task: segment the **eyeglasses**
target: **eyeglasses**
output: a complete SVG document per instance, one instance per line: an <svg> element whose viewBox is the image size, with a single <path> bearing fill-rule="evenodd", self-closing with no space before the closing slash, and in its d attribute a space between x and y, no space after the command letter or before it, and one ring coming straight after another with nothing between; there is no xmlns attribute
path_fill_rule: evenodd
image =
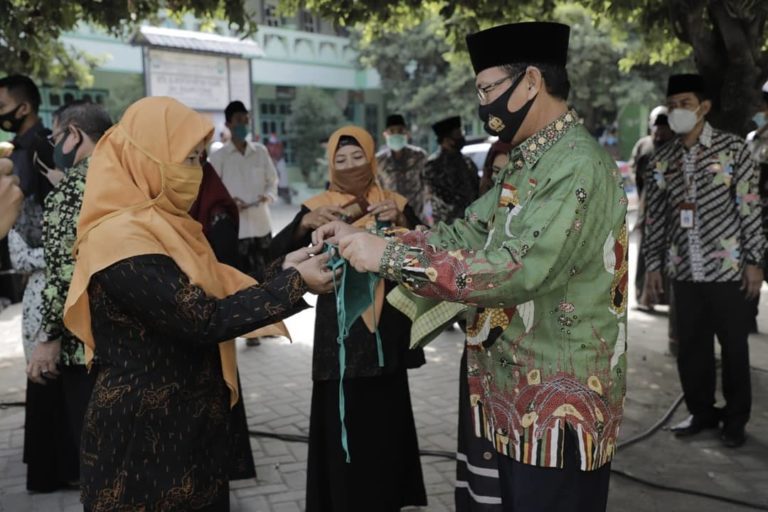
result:
<svg viewBox="0 0 768 512"><path fill-rule="evenodd" d="M502 83L513 78L512 75L508 75L500 79L491 83L481 87L477 87L477 96L481 103L485 103L487 100L489 94Z"/></svg>
<svg viewBox="0 0 768 512"><path fill-rule="evenodd" d="M48 141L51 145L56 145L58 140L65 132L66 131L59 131L61 132L51 134L46 137Z"/></svg>

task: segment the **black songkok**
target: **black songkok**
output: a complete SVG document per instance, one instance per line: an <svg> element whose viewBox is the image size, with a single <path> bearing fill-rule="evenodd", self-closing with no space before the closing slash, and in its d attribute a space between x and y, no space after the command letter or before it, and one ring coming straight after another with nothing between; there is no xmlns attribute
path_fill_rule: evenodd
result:
<svg viewBox="0 0 768 512"><path fill-rule="evenodd" d="M683 93L694 93L704 95L706 95L706 89L703 77L697 74L678 74L669 76L667 91L667 97Z"/></svg>
<svg viewBox="0 0 768 512"><path fill-rule="evenodd" d="M448 136L451 132L457 128L461 128L461 120L460 116L450 117L451 118L444 119L432 125L432 129L437 136L439 138Z"/></svg>
<svg viewBox="0 0 768 512"><path fill-rule="evenodd" d="M387 117L385 127L388 128L395 126L406 126L405 117L399 114L392 114Z"/></svg>
<svg viewBox="0 0 768 512"><path fill-rule="evenodd" d="M546 63L565 67L567 59L569 41L570 27L564 24L548 22L525 22L498 26L468 35L466 40L471 60L476 74L488 68L510 64L521 63Z"/></svg>

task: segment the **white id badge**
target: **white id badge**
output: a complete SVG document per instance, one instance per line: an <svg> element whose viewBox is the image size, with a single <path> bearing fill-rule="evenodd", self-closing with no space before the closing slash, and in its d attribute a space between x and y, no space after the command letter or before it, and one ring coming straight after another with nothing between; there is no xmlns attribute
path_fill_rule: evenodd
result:
<svg viewBox="0 0 768 512"><path fill-rule="evenodd" d="M689 229L694 227L695 205L688 203L684 203L680 209L680 226L685 229Z"/></svg>

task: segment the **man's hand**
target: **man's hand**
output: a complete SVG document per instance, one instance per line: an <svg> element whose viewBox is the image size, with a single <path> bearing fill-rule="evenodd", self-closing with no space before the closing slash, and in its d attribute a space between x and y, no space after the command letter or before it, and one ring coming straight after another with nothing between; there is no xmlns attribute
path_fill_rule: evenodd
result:
<svg viewBox="0 0 768 512"><path fill-rule="evenodd" d="M643 294L650 301L650 305L660 303L664 294L663 280L661 271L648 271L645 277Z"/></svg>
<svg viewBox="0 0 768 512"><path fill-rule="evenodd" d="M5 237L14 224L21 209L23 201L23 194L19 186L19 179L15 176L0 176L0 238Z"/></svg>
<svg viewBox="0 0 768 512"><path fill-rule="evenodd" d="M350 234L340 239L339 244L340 254L359 272L379 272L380 266L380 262L387 244L386 240L380 237L366 232Z"/></svg>
<svg viewBox="0 0 768 512"><path fill-rule="evenodd" d="M55 187L59 184L66 174L61 170L54 168L49 167L39 158L37 153L33 156L36 165L39 166L41 174L43 174L50 183Z"/></svg>
<svg viewBox="0 0 768 512"><path fill-rule="evenodd" d="M29 379L34 383L45 385L47 380L56 378L60 375L57 369L57 365L60 353L60 339L48 342L36 344L26 371Z"/></svg>
<svg viewBox="0 0 768 512"><path fill-rule="evenodd" d="M375 204L368 207L368 213L374 215L379 221L390 222L401 225L402 215L398 209L394 200L386 200Z"/></svg>
<svg viewBox="0 0 768 512"><path fill-rule="evenodd" d="M344 213L343 209L337 206L322 206L304 215L301 221L301 227L305 233L311 231L315 230L324 225L338 220Z"/></svg>
<svg viewBox="0 0 768 512"><path fill-rule="evenodd" d="M246 203L239 198L235 197L232 198L235 202L239 211L241 212L244 210L248 207Z"/></svg>
<svg viewBox="0 0 768 512"><path fill-rule="evenodd" d="M317 294L322 294L330 292L334 289L334 277L338 278L341 274L341 269L337 269L334 273L328 266L330 254L324 252L324 254L313 256L300 263L295 266L296 270L300 273L310 292Z"/></svg>
<svg viewBox="0 0 768 512"><path fill-rule="evenodd" d="M745 295L747 299L753 299L759 296L764 276L762 268L756 265L748 264L745 267L743 274L741 290L745 291Z"/></svg>
<svg viewBox="0 0 768 512"><path fill-rule="evenodd" d="M340 221L334 221L321 226L314 231L312 235L312 241L313 245L320 245L325 241L329 239L334 239L338 240L344 237L357 233L364 233L366 230L361 229Z"/></svg>

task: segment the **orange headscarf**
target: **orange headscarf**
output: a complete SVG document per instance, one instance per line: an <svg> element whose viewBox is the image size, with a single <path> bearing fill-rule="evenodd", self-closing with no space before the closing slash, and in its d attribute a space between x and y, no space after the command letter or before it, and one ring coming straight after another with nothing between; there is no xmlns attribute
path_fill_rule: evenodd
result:
<svg viewBox="0 0 768 512"><path fill-rule="evenodd" d="M393 200L397 206L398 210L402 212L407 204L407 199L399 194L382 188L378 183L376 176L377 171L375 153L375 144L371 134L364 129L350 125L341 128L332 134L329 140L327 151L329 167L330 190L309 199L304 204L308 209L313 210L323 206L343 206L355 199L354 195L338 191L339 188L335 182L337 172L344 172L335 170L335 159L340 139L345 136L352 137L358 142L370 165L372 176L371 183L363 197L371 205L387 200ZM370 331L374 332L376 326L374 320L379 321L384 300L384 284L382 280L377 286L374 303L375 307L375 316L373 306L363 313L362 318ZM353 225L365 228L375 222L375 216L368 214L356 221Z"/></svg>
<svg viewBox="0 0 768 512"><path fill-rule="evenodd" d="M213 297L223 298L255 284L253 279L231 267L218 262L198 223L187 212L197 196L202 176L201 167L181 164L199 142L210 140L214 128L206 118L173 99L165 97L150 97L138 101L127 109L120 122L105 134L95 148L89 168L75 247L76 263L65 307L64 320L66 327L85 343L89 361L95 346L91 325L88 286L93 275L115 263L131 257L148 254L162 254L171 257L191 281ZM224 381L230 390L231 404L238 399L236 355L234 341L219 344ZM288 335L285 326L278 324L260 332L265 335L270 334Z"/></svg>

